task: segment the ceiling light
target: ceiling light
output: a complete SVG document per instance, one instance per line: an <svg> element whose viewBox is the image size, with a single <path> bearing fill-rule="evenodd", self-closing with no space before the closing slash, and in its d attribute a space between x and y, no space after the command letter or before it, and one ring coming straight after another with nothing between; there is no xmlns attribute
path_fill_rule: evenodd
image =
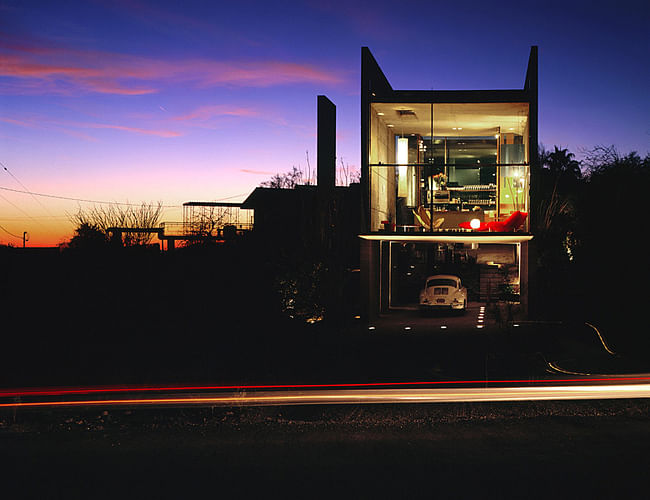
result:
<svg viewBox="0 0 650 500"><path fill-rule="evenodd" d="M391 124L387 124L387 127L392 128L395 126Z"/></svg>
<svg viewBox="0 0 650 500"><path fill-rule="evenodd" d="M377 115L380 116L384 116L384 113L382 112L377 112Z"/></svg>

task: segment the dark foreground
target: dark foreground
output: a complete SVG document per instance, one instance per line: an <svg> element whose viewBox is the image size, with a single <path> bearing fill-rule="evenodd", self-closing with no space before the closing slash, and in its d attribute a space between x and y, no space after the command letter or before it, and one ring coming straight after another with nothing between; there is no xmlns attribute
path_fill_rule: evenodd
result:
<svg viewBox="0 0 650 500"><path fill-rule="evenodd" d="M5 498L280 498L284 497L387 498L468 498L477 495L490 498L648 498L647 472L650 462L647 450L650 443L650 400L601 401L494 404L386 405L366 406L312 406L216 409L104 411L2 414L0 430L0 475Z"/></svg>

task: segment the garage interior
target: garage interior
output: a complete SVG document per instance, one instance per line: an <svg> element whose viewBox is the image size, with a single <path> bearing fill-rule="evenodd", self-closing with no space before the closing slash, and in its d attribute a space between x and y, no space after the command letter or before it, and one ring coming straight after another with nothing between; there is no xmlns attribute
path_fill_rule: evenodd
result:
<svg viewBox="0 0 650 500"><path fill-rule="evenodd" d="M419 293L423 286L427 277L437 274L451 274L460 277L462 285L468 289L468 301L488 303L504 300L519 302L521 286L521 243L487 243L382 241L380 247L381 270L379 279L380 311L384 313L397 309L410 309L417 310Z"/></svg>

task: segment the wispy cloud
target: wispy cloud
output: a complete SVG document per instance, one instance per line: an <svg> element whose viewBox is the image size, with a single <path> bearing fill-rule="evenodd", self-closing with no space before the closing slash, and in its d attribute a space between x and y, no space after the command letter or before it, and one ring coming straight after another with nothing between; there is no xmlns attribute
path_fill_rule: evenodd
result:
<svg viewBox="0 0 650 500"><path fill-rule="evenodd" d="M278 172L267 171L248 169L241 169L238 171L245 173L257 175L273 175L277 173Z"/></svg>
<svg viewBox="0 0 650 500"><path fill-rule="evenodd" d="M165 86L179 84L188 84L196 87L237 86L260 87L309 83L334 85L342 82L336 72L310 65L284 61L222 61L207 59L166 60L115 53L44 46L34 43L22 43L1 39L0 44L0 76L7 77L0 87L0 92L6 93L45 94L71 94L85 92L127 95L139 95L155 93Z"/></svg>
<svg viewBox="0 0 650 500"><path fill-rule="evenodd" d="M206 105L195 109L189 113L179 116L174 117L173 120L178 121L187 121L196 120L203 121L218 117L256 117L260 115L259 110L243 107L235 107L224 105Z"/></svg>
<svg viewBox="0 0 650 500"><path fill-rule="evenodd" d="M36 124L30 121L26 120L20 120L4 117L0 117L0 122L8 123L13 125L17 125L22 127L31 128L36 128Z"/></svg>
<svg viewBox="0 0 650 500"><path fill-rule="evenodd" d="M157 136L167 138L178 137L184 135L181 133L176 131L166 130L155 130L127 126L107 124L91 123L89 124L83 124L83 127L99 129L111 129L123 131L137 134Z"/></svg>
<svg viewBox="0 0 650 500"><path fill-rule="evenodd" d="M88 135L80 130L97 129L109 129L142 135L146 135L167 138L173 138L182 136L182 133L174 130L154 129L107 123L83 122L57 120L42 116L38 116L30 115L19 119L4 117L0 117L0 122L16 125L21 127L58 130L69 135L88 140L96 141L96 138Z"/></svg>

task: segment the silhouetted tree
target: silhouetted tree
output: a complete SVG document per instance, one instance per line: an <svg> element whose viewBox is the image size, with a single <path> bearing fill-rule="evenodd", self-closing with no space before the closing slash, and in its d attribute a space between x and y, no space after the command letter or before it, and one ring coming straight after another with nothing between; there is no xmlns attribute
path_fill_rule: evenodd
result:
<svg viewBox="0 0 650 500"><path fill-rule="evenodd" d="M563 306L570 300L566 297L576 291L570 286L575 283L570 277L573 267L571 263L575 257L577 220L576 209L584 184L580 164L569 150L556 147L549 152L540 144L538 163L540 167L536 172L533 188L535 191L531 208L531 221L537 260L532 264L536 266L539 275L544 278L536 280L536 288L533 292L536 306L547 314L562 314Z"/></svg>
<svg viewBox="0 0 650 500"><path fill-rule="evenodd" d="M292 189L301 183L304 174L298 168L294 166L291 171L283 174L276 174L267 181L261 182L260 187L276 188L287 189Z"/></svg>
<svg viewBox="0 0 650 500"><path fill-rule="evenodd" d="M112 227L148 228L158 228L162 212L162 202L155 203L151 202L147 203L143 202L140 206L113 204L106 206L93 207L89 209L80 209L68 218L75 226L76 230L84 226L90 227L101 232L108 238L108 229ZM154 234L138 233L131 233L126 232L122 241L125 246L145 245L151 242Z"/></svg>
<svg viewBox="0 0 650 500"><path fill-rule="evenodd" d="M75 233L68 244L68 248L83 250L96 250L104 247L108 242L106 234L96 226L86 222L82 222L75 230Z"/></svg>
<svg viewBox="0 0 650 500"><path fill-rule="evenodd" d="M585 152L586 181L576 208L576 238L575 259L580 273L579 280L586 296L591 313L604 323L612 322L615 326L616 340L638 346L640 341L638 325L645 324L647 286L650 281L650 265L643 249L643 231L648 210L648 187L650 183L650 154L642 158L635 151L623 156L614 146L599 146ZM646 341L649 348L650 341Z"/></svg>

